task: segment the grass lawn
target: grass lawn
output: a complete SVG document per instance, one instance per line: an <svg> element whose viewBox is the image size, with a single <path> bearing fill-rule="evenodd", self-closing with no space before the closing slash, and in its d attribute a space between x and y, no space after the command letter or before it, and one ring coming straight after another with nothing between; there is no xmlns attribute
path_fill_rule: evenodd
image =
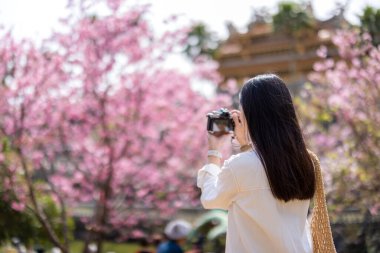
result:
<svg viewBox="0 0 380 253"><path fill-rule="evenodd" d="M118 253L135 253L139 248L138 244L128 243L120 243L108 242L104 242L103 245L103 253L111 252ZM70 244L71 253L81 253L83 249L83 242L81 241L75 241Z"/></svg>
<svg viewBox="0 0 380 253"><path fill-rule="evenodd" d="M130 243L122 243L104 242L103 245L103 253L111 252L116 253L134 253L139 249L139 245L138 244ZM85 244L81 241L72 241L70 245L70 253L81 253L83 249L83 244ZM5 251L5 247L0 246L0 253L6 252ZM46 253L50 253L50 250L47 250Z"/></svg>

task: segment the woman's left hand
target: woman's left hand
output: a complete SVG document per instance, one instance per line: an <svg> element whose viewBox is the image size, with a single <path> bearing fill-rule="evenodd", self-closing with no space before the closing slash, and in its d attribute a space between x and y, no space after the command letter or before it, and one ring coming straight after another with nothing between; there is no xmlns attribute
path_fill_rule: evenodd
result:
<svg viewBox="0 0 380 253"><path fill-rule="evenodd" d="M235 124L235 129L234 131L235 137L241 146L247 145L249 142L247 136L247 131L248 131L246 122L244 117L243 116L242 112L241 112L237 110L233 110L232 112L231 110L232 117Z"/></svg>

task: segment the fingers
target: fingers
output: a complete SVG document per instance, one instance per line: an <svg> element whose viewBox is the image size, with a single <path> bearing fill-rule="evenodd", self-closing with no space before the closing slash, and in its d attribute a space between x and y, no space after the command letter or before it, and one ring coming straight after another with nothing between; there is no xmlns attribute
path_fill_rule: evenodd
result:
<svg viewBox="0 0 380 253"><path fill-rule="evenodd" d="M236 115L240 117L241 113L239 110L232 110L231 112L231 116L232 116Z"/></svg>
<svg viewBox="0 0 380 253"><path fill-rule="evenodd" d="M221 138L224 136L229 136L232 134L228 132L216 132L212 133L208 132L208 138L210 141L210 138L220 139Z"/></svg>
<svg viewBox="0 0 380 253"><path fill-rule="evenodd" d="M234 132L236 140L238 141L241 146L242 144L247 142L246 132L247 132L246 126L247 128L246 123L243 119L243 117L242 112L241 112L237 110L232 110L231 113L232 118L235 124L235 127Z"/></svg>
<svg viewBox="0 0 380 253"><path fill-rule="evenodd" d="M240 119L240 112L238 111L236 112L231 112L231 115L233 120L235 124L235 128L237 126L240 126L242 123Z"/></svg>

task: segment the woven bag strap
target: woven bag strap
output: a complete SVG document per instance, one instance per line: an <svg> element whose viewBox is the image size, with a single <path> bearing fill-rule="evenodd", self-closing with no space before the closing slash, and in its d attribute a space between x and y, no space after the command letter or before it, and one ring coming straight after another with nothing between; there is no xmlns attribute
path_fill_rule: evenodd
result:
<svg viewBox="0 0 380 253"><path fill-rule="evenodd" d="M323 182L319 159L313 152L309 151L310 156L312 160L314 168L316 181L316 190L314 196L314 206L312 216L311 225L311 229L313 244L313 253L336 253L336 251L333 240L329 219L326 201Z"/></svg>

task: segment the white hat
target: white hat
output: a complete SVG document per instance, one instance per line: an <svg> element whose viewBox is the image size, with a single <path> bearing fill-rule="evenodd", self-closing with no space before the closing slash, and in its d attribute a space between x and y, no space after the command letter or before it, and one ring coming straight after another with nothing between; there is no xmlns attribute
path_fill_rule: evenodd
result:
<svg viewBox="0 0 380 253"><path fill-rule="evenodd" d="M165 230L166 231L164 231L167 237L172 240L176 240L184 238L186 238L188 234L189 234L191 230L191 224L183 220L175 220L170 222L166 225Z"/></svg>

